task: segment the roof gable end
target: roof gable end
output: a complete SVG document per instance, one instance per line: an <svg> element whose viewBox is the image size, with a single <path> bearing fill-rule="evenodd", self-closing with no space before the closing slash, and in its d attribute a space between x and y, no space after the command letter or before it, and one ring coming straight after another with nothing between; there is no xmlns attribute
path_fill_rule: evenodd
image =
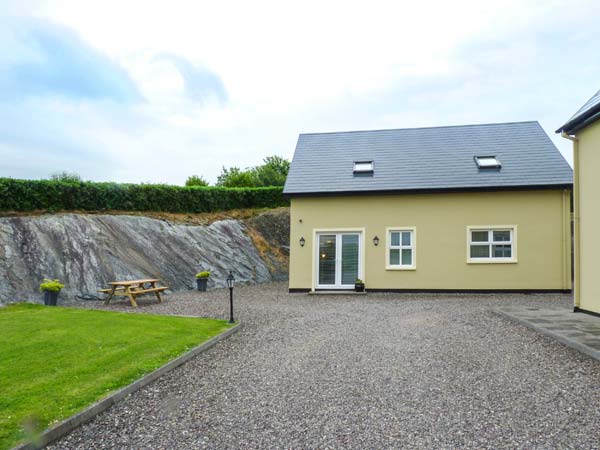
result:
<svg viewBox="0 0 600 450"><path fill-rule="evenodd" d="M556 133L563 133L571 134L583 128L599 119L600 119L600 91L598 91L563 125L558 130L557 128Z"/></svg>

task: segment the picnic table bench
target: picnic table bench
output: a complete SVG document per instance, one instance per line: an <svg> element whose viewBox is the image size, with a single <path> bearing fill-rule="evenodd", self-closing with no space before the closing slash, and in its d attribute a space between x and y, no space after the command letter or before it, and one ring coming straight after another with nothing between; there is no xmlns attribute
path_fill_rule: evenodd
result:
<svg viewBox="0 0 600 450"><path fill-rule="evenodd" d="M145 294L154 293L161 304L162 300L160 293L168 289L166 286L158 286L155 284L161 280L158 279L142 279L138 280L122 281L109 282L110 288L102 289L98 291L108 295L104 301L105 304L109 304L113 296L124 296L128 297L130 302L133 307L137 307L136 297Z"/></svg>

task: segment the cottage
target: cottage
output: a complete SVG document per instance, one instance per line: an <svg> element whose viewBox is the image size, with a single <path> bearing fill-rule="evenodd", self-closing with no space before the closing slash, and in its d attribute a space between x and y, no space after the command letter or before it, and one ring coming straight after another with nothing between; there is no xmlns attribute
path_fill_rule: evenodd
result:
<svg viewBox="0 0 600 450"><path fill-rule="evenodd" d="M600 204L598 198L600 191L600 90L574 114L569 121L557 130L564 137L573 141L574 177L574 217L575 239L575 281L574 310L600 315L600 284L597 277L600 273L600 263L598 257L600 253Z"/></svg>
<svg viewBox="0 0 600 450"><path fill-rule="evenodd" d="M291 200L291 230L289 287L292 292L351 289L359 278L372 291L570 291L571 284L570 194L572 187L572 169L537 122L509 123L385 130L300 134L284 191Z"/></svg>

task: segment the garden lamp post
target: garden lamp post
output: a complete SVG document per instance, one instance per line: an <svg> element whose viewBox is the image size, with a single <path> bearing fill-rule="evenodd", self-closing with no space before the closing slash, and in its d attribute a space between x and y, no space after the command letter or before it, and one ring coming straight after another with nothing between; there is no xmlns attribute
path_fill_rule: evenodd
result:
<svg viewBox="0 0 600 450"><path fill-rule="evenodd" d="M230 294L230 318L229 323L236 323L234 322L233 309L233 291L235 280L235 279L231 270L226 280L229 288Z"/></svg>

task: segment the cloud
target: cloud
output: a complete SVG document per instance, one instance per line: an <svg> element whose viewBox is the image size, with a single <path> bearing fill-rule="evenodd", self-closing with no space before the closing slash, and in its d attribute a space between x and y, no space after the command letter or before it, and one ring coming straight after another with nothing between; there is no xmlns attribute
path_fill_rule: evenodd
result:
<svg viewBox="0 0 600 450"><path fill-rule="evenodd" d="M308 0L295 6L278 1L238 2L197 2L189 0L144 3L144 14L140 16L138 3L115 0L13 0L11 14L21 14L21 19L0 20L0 161L0 176L37 177L61 170L78 171L85 179L181 183L193 172L214 182L222 166L253 166L272 153L290 158L299 132L423 126L525 120L538 120L566 156L571 152L569 143L552 132L598 89L599 62L590 57L599 38L600 5L592 0L536 2L508 1L396 2L374 0L370 3Z"/></svg>
<svg viewBox="0 0 600 450"><path fill-rule="evenodd" d="M86 178L103 178L114 165L109 151L99 144L98 139L90 135L91 130L99 131L98 124L86 109L74 108L54 99L52 100L37 100L11 105L0 103L0 156L3 160L0 176L10 176L16 178L44 178L54 172L65 170L80 173Z"/></svg>
<svg viewBox="0 0 600 450"><path fill-rule="evenodd" d="M83 178L102 181L159 182L177 182L189 175L181 172L181 161L189 160L193 150L209 144L214 140L197 121L198 117L212 112L227 101L227 93L219 76L200 65L194 65L189 60L174 53L161 53L162 65L175 75L175 79L167 78L167 85L173 81L181 83L184 97L173 91L173 86L164 86L167 95L146 97L128 69L88 44L70 29L54 22L28 17L5 17L0 17L0 159L5 162L0 167L0 175L21 178L44 178L54 172L65 170L79 173ZM141 72L157 69L154 53L142 58ZM216 172L223 164L219 161L210 161L202 166ZM126 63L136 58L120 58Z"/></svg>
<svg viewBox="0 0 600 450"><path fill-rule="evenodd" d="M219 104L225 104L228 99L224 84L219 76L205 67L192 64L189 60L181 56L170 53L162 53L155 58L158 60L163 60L171 62L177 69L184 81L184 85L185 93L188 98L201 104L203 104L212 99L216 100Z"/></svg>
<svg viewBox="0 0 600 450"><path fill-rule="evenodd" d="M5 18L0 43L0 91L4 99L52 96L62 96L70 99L109 100L124 103L140 102L142 98L136 86L125 70L110 58L86 44L77 34L65 27L44 20L36 19L14 18L8 22Z"/></svg>

